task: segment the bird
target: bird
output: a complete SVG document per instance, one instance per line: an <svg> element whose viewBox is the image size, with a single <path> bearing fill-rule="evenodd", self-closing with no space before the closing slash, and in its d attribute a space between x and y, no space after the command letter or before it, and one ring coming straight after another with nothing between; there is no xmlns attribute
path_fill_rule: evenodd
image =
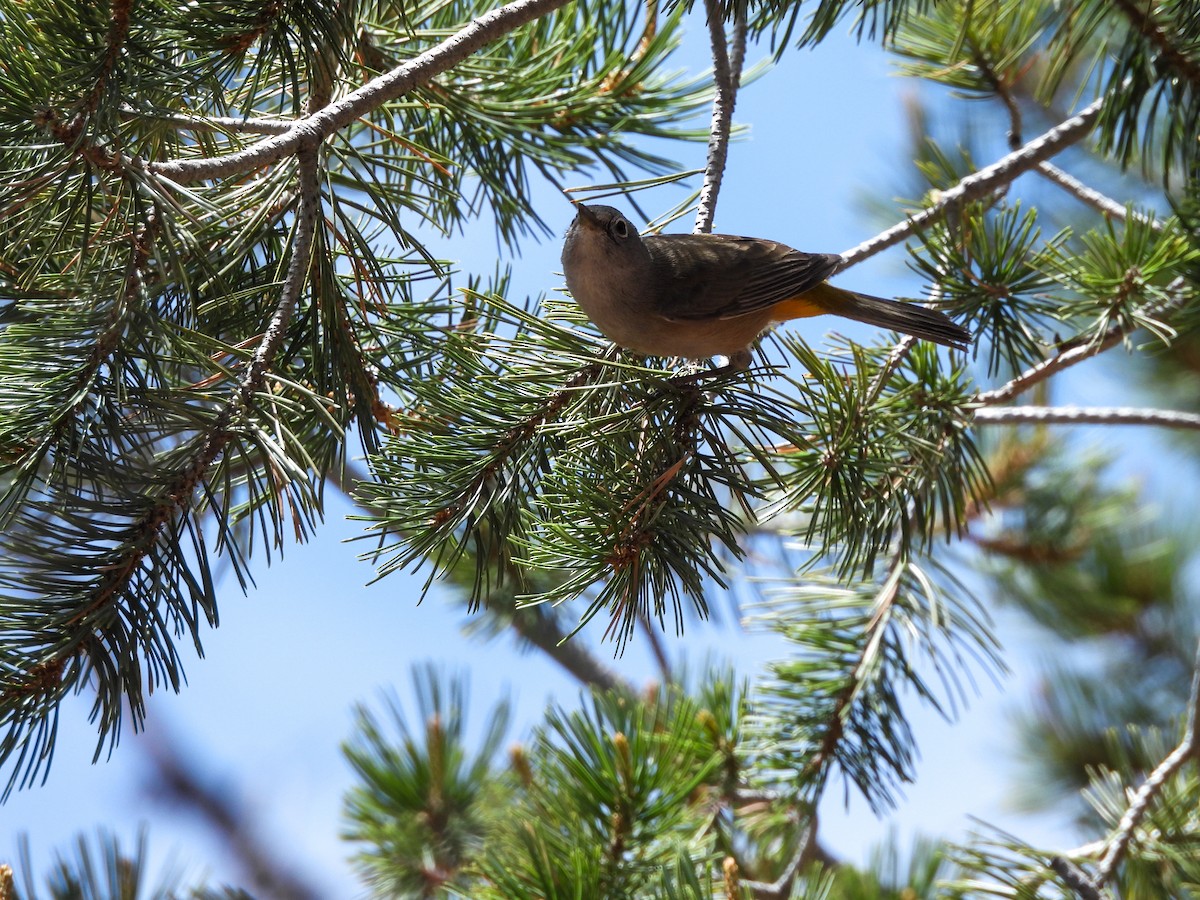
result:
<svg viewBox="0 0 1200 900"><path fill-rule="evenodd" d="M569 292L596 327L616 344L644 355L698 359L722 356L738 369L749 366L753 343L772 324L826 313L883 327L964 351L971 343L971 334L940 311L843 289L827 282L844 262L838 254L804 252L777 241L724 234L641 234L616 207L576 203L576 215L566 234L561 258Z"/></svg>

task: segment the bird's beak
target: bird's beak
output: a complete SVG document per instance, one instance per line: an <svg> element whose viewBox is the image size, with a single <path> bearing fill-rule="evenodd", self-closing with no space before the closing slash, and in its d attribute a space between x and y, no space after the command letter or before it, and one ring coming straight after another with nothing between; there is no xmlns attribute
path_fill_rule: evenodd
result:
<svg viewBox="0 0 1200 900"><path fill-rule="evenodd" d="M598 218L589 207L580 202L572 201L577 211L577 218L581 223L597 229L602 227Z"/></svg>

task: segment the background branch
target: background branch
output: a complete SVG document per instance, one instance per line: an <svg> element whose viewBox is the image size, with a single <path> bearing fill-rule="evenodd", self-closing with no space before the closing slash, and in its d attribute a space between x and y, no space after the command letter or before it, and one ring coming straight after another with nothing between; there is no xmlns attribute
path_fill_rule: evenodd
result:
<svg viewBox="0 0 1200 900"><path fill-rule="evenodd" d="M144 772L144 790L155 801L168 807L176 814L190 814L214 836L242 870L260 896L296 900L318 900L323 895L303 878L294 861L281 858L278 844L265 838L263 829L255 826L247 812L231 796L229 791L210 783L188 758L179 744L161 722L138 743L150 765Z"/></svg>
<svg viewBox="0 0 1200 900"><path fill-rule="evenodd" d="M1010 183L1021 174L1036 168L1043 161L1049 159L1086 137L1096 123L1105 102L1101 97L1078 113L994 163L963 178L952 188L939 192L935 203L872 238L841 254L844 261L840 268L844 269L897 244L942 218L953 207L974 200L981 199Z"/></svg>
<svg viewBox="0 0 1200 900"><path fill-rule="evenodd" d="M241 151L215 157L150 163L147 168L152 174L178 182L196 181L226 177L269 165L295 152L303 141L321 141L366 114L424 84L504 35L567 4L570 0L519 0L475 18L470 24L436 46L385 74L375 78L338 101L296 121L285 133L269 138Z"/></svg>
<svg viewBox="0 0 1200 900"><path fill-rule="evenodd" d="M1199 748L1197 742L1198 720L1200 716L1200 645L1198 645L1184 735L1180 743L1154 770L1137 790L1108 845L1097 871L1097 882L1102 885L1108 882L1127 851L1135 830L1145 815L1150 805L1169 779L1190 759L1195 758Z"/></svg>
<svg viewBox="0 0 1200 900"><path fill-rule="evenodd" d="M975 422L983 424L1016 424L1020 423L1059 424L1149 425L1171 428L1200 429L1200 414L1171 410L1130 407L1065 407L1013 406L1009 407L981 408L975 411Z"/></svg>
<svg viewBox="0 0 1200 900"><path fill-rule="evenodd" d="M1127 207L1086 184L1051 162L1041 162L1037 169L1038 173L1084 203L1106 216L1122 222L1128 218L1129 212ZM1132 218L1150 225L1157 231L1161 231L1161 225L1156 220L1135 212Z"/></svg>

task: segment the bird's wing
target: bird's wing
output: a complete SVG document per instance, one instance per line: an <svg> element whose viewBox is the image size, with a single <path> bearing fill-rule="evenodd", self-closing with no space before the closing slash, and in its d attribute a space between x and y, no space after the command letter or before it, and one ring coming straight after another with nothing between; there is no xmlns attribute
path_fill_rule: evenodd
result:
<svg viewBox="0 0 1200 900"><path fill-rule="evenodd" d="M715 235L654 235L643 238L654 264L661 314L672 319L732 318L765 308L809 290L829 278L842 261L838 255L805 253L774 241L719 234Z"/></svg>

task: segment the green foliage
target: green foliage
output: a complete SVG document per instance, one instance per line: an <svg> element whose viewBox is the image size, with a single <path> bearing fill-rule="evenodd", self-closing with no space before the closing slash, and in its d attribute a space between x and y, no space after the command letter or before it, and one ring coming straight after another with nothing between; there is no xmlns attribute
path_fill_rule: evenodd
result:
<svg viewBox="0 0 1200 900"><path fill-rule="evenodd" d="M193 900L250 900L249 895L235 888L182 887L183 879L180 871L168 870L155 880L148 875L146 858L148 843L145 831L139 832L133 854L123 851L119 839L101 829L91 842L83 835L77 839L71 855L56 852L52 870L45 876L45 890L39 890L30 860L30 846L26 837L21 839L20 853L21 887L14 881L5 884L3 867L0 867L0 893L11 888L13 900L37 900L44 897L53 900L137 900L148 897L170 900L189 897Z"/></svg>
<svg viewBox="0 0 1200 900"><path fill-rule="evenodd" d="M465 734L468 693L465 679L441 677L432 667L414 670L413 679L419 733L410 727L395 697L387 698L387 716L398 737L391 737L374 714L362 706L357 709L355 734L343 749L360 782L346 797L344 837L366 847L355 860L367 883L377 894L395 897L431 896L462 884L460 870L479 853L489 820L512 799L513 788L496 769L498 749L507 729L510 709L504 700L491 709L487 725L474 753L467 749Z"/></svg>
<svg viewBox="0 0 1200 900"><path fill-rule="evenodd" d="M925 235L921 246L911 249L914 268L930 281L930 291L936 291L943 304L977 323L976 354L986 351L988 375L1018 371L1042 358L1052 338L1050 329L1059 325L1063 305L1050 291L1055 282L1037 266L1038 259L1067 238L1064 232L1042 243L1036 209L1022 209L1019 203L995 211L979 206L967 209L954 228L943 223Z"/></svg>
<svg viewBox="0 0 1200 900"><path fill-rule="evenodd" d="M527 745L513 748L507 773L495 769L495 751L503 729L503 710L492 720L473 762L463 756L465 689L426 670L416 678L423 739L392 704L399 742L383 737L373 717L363 712L346 753L365 781L347 800L348 837L370 847L358 858L368 881L380 895L413 897L449 894L471 898L572 897L709 897L717 869L719 830L715 814L733 722L741 707L728 681L706 672L705 693L693 699L671 688L638 700L621 692L595 692L577 712L552 708Z"/></svg>
<svg viewBox="0 0 1200 900"><path fill-rule="evenodd" d="M1200 155L1195 136L1200 129L1200 11L1187 0L1170 0L1145 8L1132 3L1119 4L1130 22L1123 45L1114 46L1115 58L1107 73L1106 93L1117 101L1107 110L1099 128L1100 147L1127 164L1140 159L1145 167L1156 162L1166 183L1172 181L1172 173L1184 172L1186 178L1193 178Z"/></svg>
<svg viewBox="0 0 1200 900"><path fill-rule="evenodd" d="M806 438L782 448L781 461L791 467L780 479L786 508L799 509L809 522L803 536L808 547L836 556L840 573L872 572L879 556L896 543L896 552L904 556L928 552L937 536L951 537L963 527L967 503L986 489L988 475L975 446L963 408L972 390L963 370L929 346L915 347L898 363L892 345L850 346L845 357L823 356L791 337L784 344L806 371L798 409Z"/></svg>
<svg viewBox="0 0 1200 900"><path fill-rule="evenodd" d="M861 869L848 866L840 866L832 871L829 896L842 900L912 900L936 897L955 900L963 895L957 892L942 890L944 883L954 874L942 844L926 839L916 838L906 859L901 853L896 835L890 835L886 842L873 848L866 865ZM795 896L809 897L808 893L800 893Z"/></svg>
<svg viewBox="0 0 1200 900"><path fill-rule="evenodd" d="M1002 668L986 614L946 572L898 561L881 580L848 584L831 572L810 572L801 584L772 591L755 612L764 625L782 634L792 647L789 657L769 664L769 675L752 695L752 711L746 724L751 733L750 747L762 747L761 755L753 754L754 778L815 803L835 772L854 785L878 813L896 804L896 791L913 777L915 742L902 705L907 690L949 718L971 698L972 665L992 674Z"/></svg>
<svg viewBox="0 0 1200 900"><path fill-rule="evenodd" d="M680 33L678 14L648 24L633 6L566 12L529 25L400 100L380 105L326 142L317 161L318 191L302 189L296 159L250 164L234 175L193 186L155 175L153 164L235 154L289 127L279 116L321 109L380 69L415 59L491 4L246 3L196 7L164 2L102 5L0 0L0 19L12 50L0 64L0 185L0 634L0 759L9 763L5 792L42 776L54 749L57 704L94 678L99 752L116 740L124 714L140 723L147 691L183 684L181 640L199 651L204 627L218 622L213 567L224 557L243 589L252 581L251 556L280 553L289 539L306 540L320 519L324 484L341 478L351 433L372 453L391 424L391 402L411 406L410 384L429 378L448 305L447 267L424 244L419 225L449 230L490 207L506 241L530 225L530 172L563 173L600 161L616 177L628 166L663 171L666 161L629 144L629 135L693 138L682 122L708 94L706 84L660 73ZM484 192L467 202L460 193L468 177ZM302 245L313 247L311 263L296 259Z"/></svg>
<svg viewBox="0 0 1200 900"><path fill-rule="evenodd" d="M1179 231L1177 222L1173 219L1161 224L1150 217L1131 215L1122 228L1107 220L1102 230L1089 231L1076 242L1051 246L1039 262L1068 292L1062 313L1079 319L1083 335L1099 337L1115 327L1127 332L1138 328L1147 330L1165 343L1173 336L1173 330L1161 320L1161 311L1188 303L1195 287L1185 282L1200 254Z"/></svg>
<svg viewBox="0 0 1200 900"><path fill-rule="evenodd" d="M536 596L541 603L570 599L600 583L580 621L607 609L612 617L611 632L621 644L631 635L639 613L661 622L668 614L681 627L684 595L705 611L705 591L722 577L724 553L739 554L749 500L763 495L747 468L766 459L774 435L799 435L787 396L732 374L702 382L624 359L609 360L597 354L600 344L563 323L579 321L577 311L548 303L541 315L519 309L496 296L477 296L482 321L446 336L440 374L418 385L414 407L398 419L397 435L373 465L379 482L360 487L360 496L379 511L377 528L384 536L382 573L426 559L439 568L452 567L468 547L477 567L477 591L487 578L516 578L519 590L526 570L557 575L560 583Z"/></svg>
<svg viewBox="0 0 1200 900"><path fill-rule="evenodd" d="M779 49L817 44L844 22L896 49L906 73L995 106L1011 150L1028 138L1025 121L1059 121L1078 98L1104 98L1094 158L1113 169L1121 201L1071 189L1104 216L1044 238L1058 211L1025 182L1012 158L986 189L943 208L978 156L920 138L923 230L910 250L931 298L975 329L990 377L1034 372L1005 393L979 394L960 356L919 343L835 344L831 353L781 339L750 372L690 370L613 351L561 300L513 303L504 278L460 280L426 243L490 211L504 252L545 227L531 203L535 186L596 166L620 186L637 170L668 180L675 168L641 139L695 140L711 82L667 73L688 6L578 3L491 37L457 64L383 98L377 74L419 70L446 40L497 18L482 0L199 4L0 0L8 52L0 65L0 761L10 768L6 790L43 777L54 750L58 705L68 693L94 689L99 753L116 740L124 714L140 725L149 690L183 683L181 641L196 647L218 616L213 570L225 558L245 588L255 550L269 557L316 528L327 483L340 482L354 433L372 468L359 489L380 575L417 566L460 587L469 607L494 603L493 629L510 626L586 680L605 684L574 710L555 706L504 770L496 760L509 709L498 704L476 744L464 724L465 686L428 670L418 675L416 724L392 701L384 719L363 709L346 753L362 782L347 800L347 831L372 891L393 896L535 897L1068 897L1074 889L1043 852L1001 835L955 851L960 871L922 847L907 870L883 856L866 872L821 870L815 809L838 775L882 813L913 776L918 742L905 713L911 696L951 718L971 696L975 674L1001 668L987 617L941 557L941 543L966 536L1009 565L993 585L1067 636L1130 642L1115 664L1140 674L1099 685L1062 670L1039 721L1042 753L1069 778L1088 762L1092 809L1111 828L1129 807L1128 792L1170 747L1151 728L1107 728L1177 708L1195 625L1179 581L1187 547L1127 513L1133 495L1108 489L1080 459L1054 463L1043 432L988 447L977 439L975 408L1027 390L1047 354L1098 352L1141 329L1156 351L1195 325L1200 243L1195 222L1200 20L1192 3L869 0L724 5ZM789 578L756 609L787 646L756 685L710 671L689 691L669 685L639 698L567 638L567 602L579 627L602 615L619 652L641 626L681 628L739 575L749 547L792 543ZM1128 896L1184 896L1196 890L1196 777L1178 770L1155 798L1110 886ZM99 855L62 863L51 895L129 896L141 865L104 840ZM380 100L333 134L320 128L356 88ZM1116 171L1136 163L1183 191L1154 195ZM188 166L216 156L229 166L210 178Z"/></svg>
<svg viewBox="0 0 1200 900"><path fill-rule="evenodd" d="M695 833L705 820L705 807L690 798L717 762L699 725L699 710L686 698L663 698L642 702L611 695L595 697L578 712L551 711L533 740L529 760L530 778L513 820L495 842L487 846L478 868L487 886L474 897L577 896L582 888L610 897L653 896L656 882L662 891L676 878L680 864L713 864L712 858L696 857ZM569 782L571 791L559 789Z"/></svg>
<svg viewBox="0 0 1200 900"><path fill-rule="evenodd" d="M899 65L899 71L906 75L930 79L955 89L956 95L976 99L991 97L999 88L1010 89L1022 77L1031 57L1044 45L1047 30L1052 21L1052 8L1046 3L1009 0L979 0L971 3L930 5L928 15L912 16L903 21L891 45L896 54L912 61Z"/></svg>
<svg viewBox="0 0 1200 900"><path fill-rule="evenodd" d="M581 624L607 609L618 647L632 635L639 615L662 622L668 614L682 628L684 596L705 616L707 591L723 582L726 559L742 555L740 539L772 494L784 508L810 508L809 542L842 550L842 568L867 570L898 533L903 552L923 552L938 534L952 534L961 526L965 504L987 481L960 408L970 393L958 369L947 370L933 350L914 350L899 366L887 363L887 349L856 350L849 366L819 356L797 342L783 345L808 370L804 382L773 373L791 392L734 373L702 379L597 356L595 343L559 322L579 314L550 305L538 316L491 296L475 300L488 308L477 327L456 331L446 339L441 373L417 386L414 408L397 420L397 436L373 464L379 482L360 487L360 497L379 511L375 527L383 535L381 574L428 559L439 569L452 568L469 548L477 569L475 598L491 578L516 577L519 591L526 573L556 574L558 583L528 600L551 603L589 593Z"/></svg>
<svg viewBox="0 0 1200 900"><path fill-rule="evenodd" d="M412 192L424 201L416 212L445 229L489 210L507 244L536 226L546 234L549 230L531 202L534 175L553 175L600 163L614 179L623 179L628 166L657 174L671 170L671 162L630 141L630 136L703 139L706 134L695 130L694 116L709 99L707 81L664 71L679 41L681 9L648 22L636 4L599 6L577 4L507 36L461 64L448 76L376 111L368 124L345 132L347 147L358 147L365 136L373 157L395 158L397 145L409 163L384 174L371 195ZM482 10L477 2L431 3L405 10L398 19L375 21L365 27L374 69L385 70L415 57Z"/></svg>
<svg viewBox="0 0 1200 900"><path fill-rule="evenodd" d="M859 41L864 38L886 42L912 17L938 5L930 0L819 0L814 4L791 3L778 0L761 0L754 2L735 0L724 4L726 10L747 9L751 35L758 37L767 36L779 55L791 44L801 48L815 46L849 18L854 21L854 32Z"/></svg>

